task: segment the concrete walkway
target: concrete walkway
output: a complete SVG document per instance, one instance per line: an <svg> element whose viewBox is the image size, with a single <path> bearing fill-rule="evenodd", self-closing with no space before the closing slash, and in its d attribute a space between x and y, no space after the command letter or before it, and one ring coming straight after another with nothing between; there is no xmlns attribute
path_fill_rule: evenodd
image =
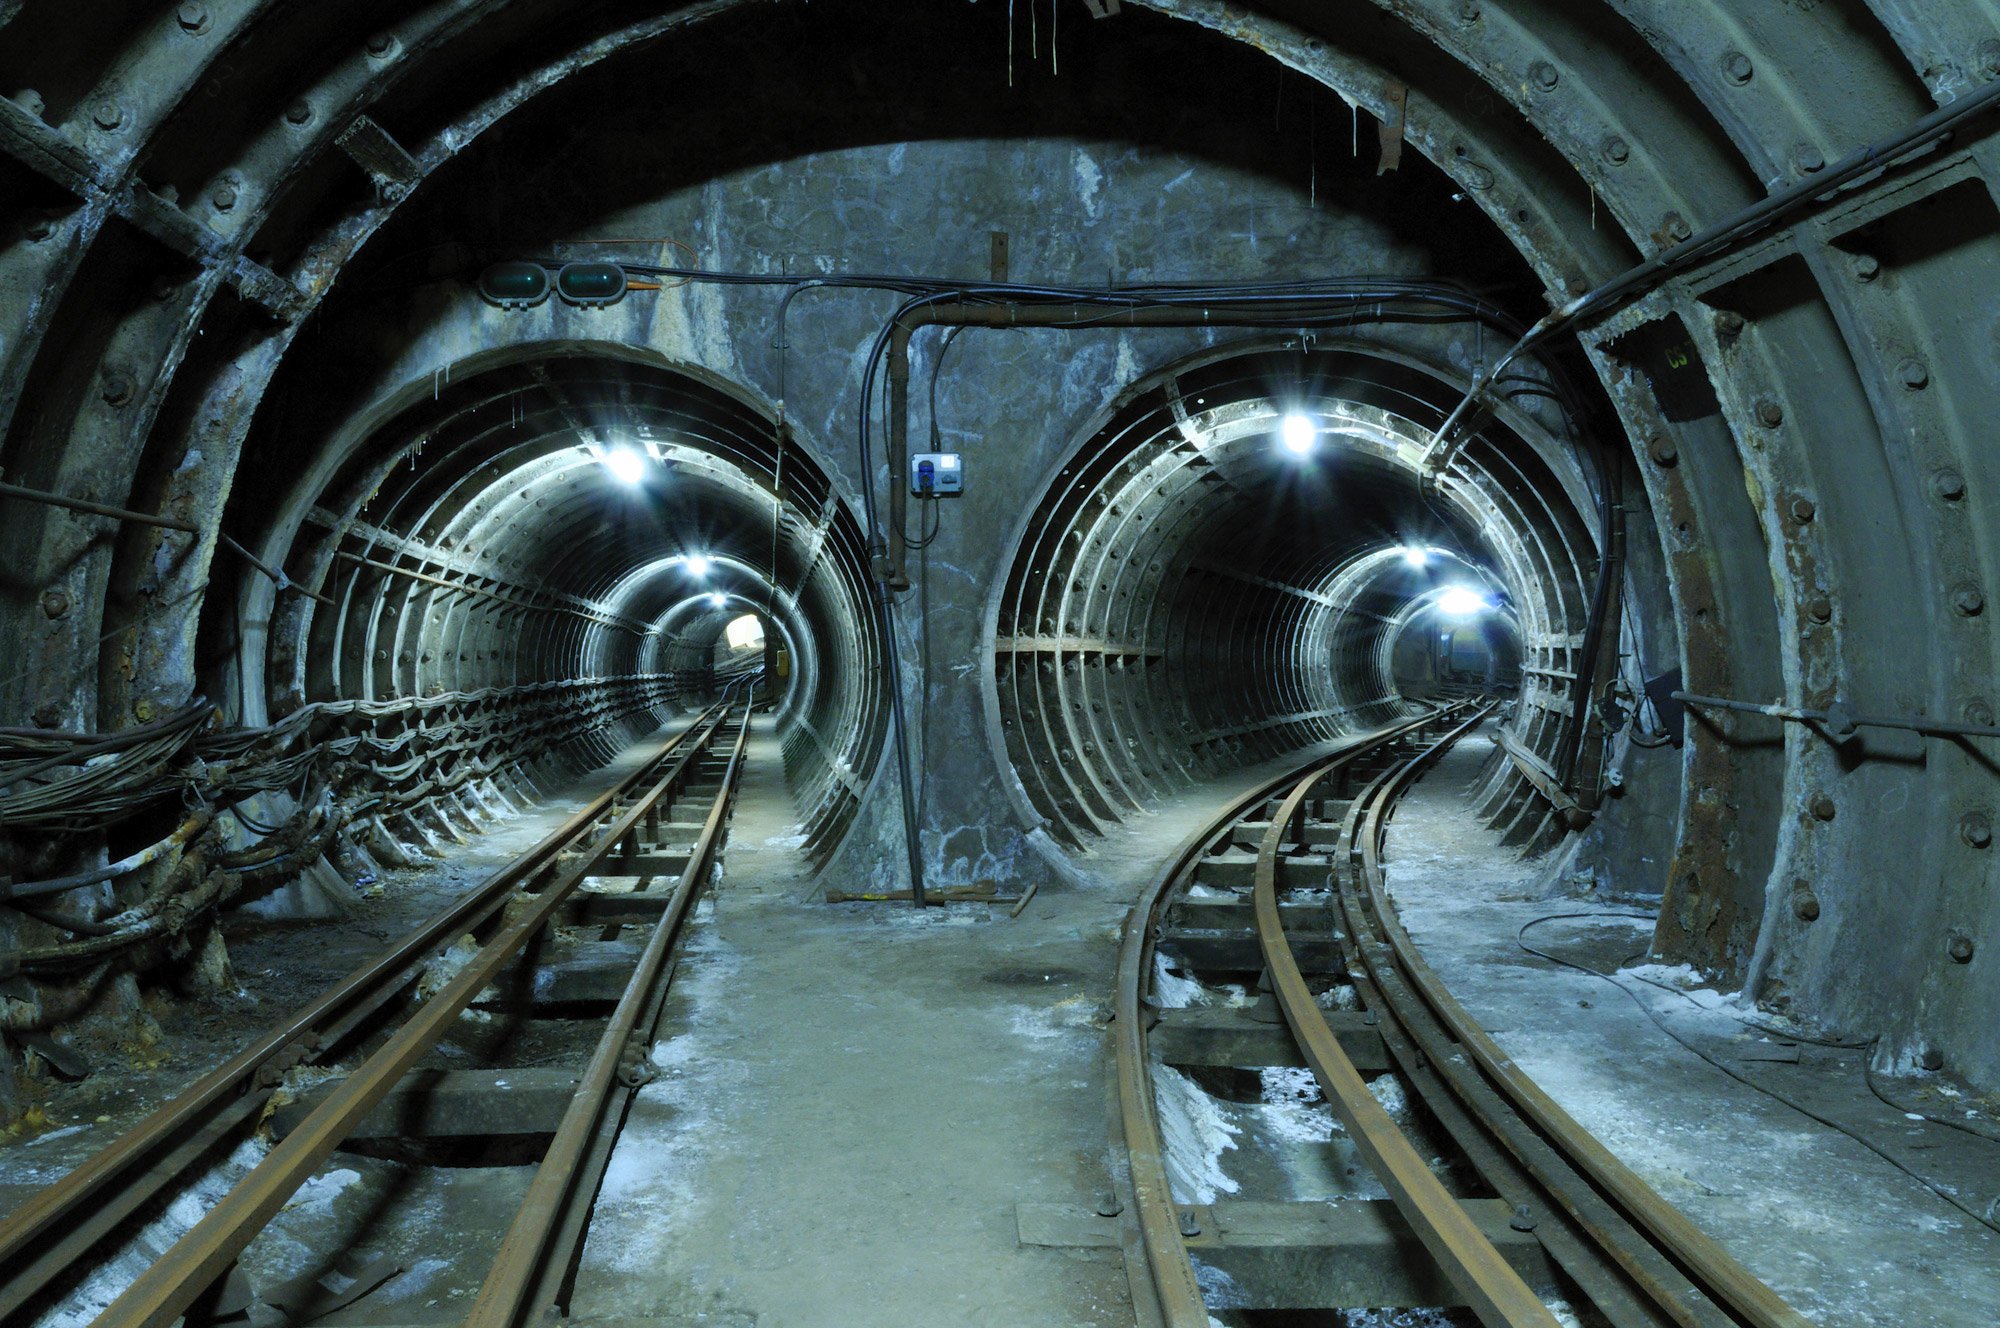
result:
<svg viewBox="0 0 2000 1328"><path fill-rule="evenodd" d="M1047 890L1017 921L983 905L925 911L889 904L823 905L809 886L769 719L758 719L720 887L701 908L670 997L666 1037L653 1052L661 1076L638 1096L597 1205L571 1309L575 1317L772 1328L970 1324L1093 1326L1131 1323L1124 1272L1114 1253L1021 1248L1016 1240L1016 1201L1076 1202L1103 1187L1106 1108L1102 1024L1112 983L1116 929L1130 892Z"/></svg>
<svg viewBox="0 0 2000 1328"><path fill-rule="evenodd" d="M1388 840L1388 883L1407 929L1452 991L1544 1089L1662 1194L1822 1328L1877 1328L1891 1323L1987 1328L2000 1316L2000 1237L1861 1144L1716 1069L1668 1035L1638 1004L1600 979L1528 954L1516 942L1521 926L1557 913L1644 911L1551 891L1541 884L1542 871L1464 820L1464 792L1493 748L1483 734L1462 743L1422 780L1392 820ZM1739 1023L1756 1012L1725 1003L1691 972L1648 973L1689 995L1625 981L1676 1033L1787 1096L1873 1117L1891 1149L1996 1148L1882 1108L1865 1090L1856 1054L1785 1047ZM1605 972L1648 947L1651 923L1604 916L1543 922L1527 936L1538 948Z"/></svg>

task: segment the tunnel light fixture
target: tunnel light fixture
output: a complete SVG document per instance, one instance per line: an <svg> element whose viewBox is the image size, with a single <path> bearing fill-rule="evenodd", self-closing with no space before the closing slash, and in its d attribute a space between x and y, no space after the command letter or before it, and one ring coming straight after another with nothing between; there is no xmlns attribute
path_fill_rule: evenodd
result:
<svg viewBox="0 0 2000 1328"><path fill-rule="evenodd" d="M1296 456L1303 457L1311 454L1317 445L1319 431L1317 424L1311 417L1299 412L1290 412L1281 419L1279 432L1281 443L1286 450Z"/></svg>
<svg viewBox="0 0 2000 1328"><path fill-rule="evenodd" d="M1489 610L1493 607L1483 594L1472 588L1464 586L1452 586L1445 589L1437 600L1439 611L1450 617L1467 618Z"/></svg>
<svg viewBox="0 0 2000 1328"><path fill-rule="evenodd" d="M707 577L712 565L710 558L701 554L688 554L684 559L683 565L692 576L699 578Z"/></svg>
<svg viewBox="0 0 2000 1328"><path fill-rule="evenodd" d="M1400 551L1401 558L1406 565L1414 569L1421 569L1427 566L1430 560L1428 551L1424 547L1412 545L1403 547Z"/></svg>
<svg viewBox="0 0 2000 1328"><path fill-rule="evenodd" d="M548 299L553 287L547 270L539 264L524 262L503 262L489 267L482 272L478 280L478 290L484 300L502 309L519 310L537 307Z"/></svg>
<svg viewBox="0 0 2000 1328"><path fill-rule="evenodd" d="M707 597L708 601L712 606L721 607L726 604L728 597L724 592L711 592Z"/></svg>
<svg viewBox="0 0 2000 1328"><path fill-rule="evenodd" d="M642 454L629 447L621 445L606 450L601 458L604 465L611 475L621 483L630 486L637 486L645 476L646 463Z"/></svg>
<svg viewBox="0 0 2000 1328"><path fill-rule="evenodd" d="M627 275L623 267L616 263L600 261L581 261L567 264L560 269L555 280L555 291L564 302L578 307L589 308L609 307L623 300L629 288Z"/></svg>

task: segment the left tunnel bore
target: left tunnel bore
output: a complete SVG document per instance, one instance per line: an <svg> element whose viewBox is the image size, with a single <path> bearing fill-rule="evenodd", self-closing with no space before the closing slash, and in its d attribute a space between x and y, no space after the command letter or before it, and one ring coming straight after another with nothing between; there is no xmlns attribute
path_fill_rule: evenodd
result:
<svg viewBox="0 0 2000 1328"><path fill-rule="evenodd" d="M95 1005L110 973L228 968L217 929L178 894L195 879L239 905L313 879L332 888L375 879L557 790L769 663L768 693L809 859L824 860L854 819L859 792L849 770L874 766L886 728L862 531L821 468L760 406L725 384L619 354L547 353L463 364L378 403L335 402L342 385L305 373L273 385L234 483L221 529L243 554L198 566L155 530L126 534L113 565L106 626L135 627L192 589L202 605L191 647L198 697L175 705L149 697L143 630L128 649L106 651L104 698L129 697L139 724L117 733L86 779L49 786L35 806L8 807L21 964L46 1017ZM764 653L728 650L725 629L748 615L770 640ZM211 774L207 793L191 803L174 795L191 760ZM89 738L36 729L53 760ZM72 907L109 889L109 907Z"/></svg>

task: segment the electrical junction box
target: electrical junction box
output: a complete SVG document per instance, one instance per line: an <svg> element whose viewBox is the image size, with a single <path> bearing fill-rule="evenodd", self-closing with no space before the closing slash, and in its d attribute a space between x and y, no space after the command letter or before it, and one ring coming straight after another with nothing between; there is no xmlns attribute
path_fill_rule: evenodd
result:
<svg viewBox="0 0 2000 1328"><path fill-rule="evenodd" d="M912 494L921 497L957 496L962 492L963 470L961 455L957 453L919 453L910 458L910 486Z"/></svg>

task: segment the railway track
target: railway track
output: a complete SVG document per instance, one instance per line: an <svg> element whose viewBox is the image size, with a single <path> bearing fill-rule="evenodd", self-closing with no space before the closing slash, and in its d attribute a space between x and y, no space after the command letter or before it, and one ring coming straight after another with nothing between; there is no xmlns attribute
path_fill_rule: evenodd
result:
<svg viewBox="0 0 2000 1328"><path fill-rule="evenodd" d="M464 1322L485 1327L538 1321L561 1308L595 1195L631 1097L651 1074L647 1056L671 975L671 956L683 922L718 858L744 759L751 704L747 687L736 686L528 852L243 1048L58 1181L33 1195L0 1223L0 1324L25 1323L72 1300L84 1279L218 1156L262 1130L275 1137L266 1154L94 1318L104 1328L159 1327L254 1312L251 1322L306 1322L373 1288L400 1265L382 1260L339 1290L319 1281L260 1291L231 1274L240 1254L342 1145L358 1137L453 1133L425 1124L449 1099L484 1096L490 1133L541 1143L530 1180ZM551 993L545 954L593 947L612 953L581 967L587 981L556 992L585 1023L566 1064L509 1067L503 1059L472 1070L427 1064L470 1009L494 997L531 1007ZM540 1089L535 1122L494 1120L514 1107L493 1103L510 1084ZM303 1068L318 1083L296 1100L291 1089ZM620 941L628 930L645 936L642 946Z"/></svg>
<svg viewBox="0 0 2000 1328"><path fill-rule="evenodd" d="M1259 787L1189 839L1136 905L1122 939L1115 1010L1117 1186L1097 1211L1114 1218L1141 1323L1206 1328L1212 1311L1464 1306L1487 1328L1552 1328L1570 1317L1620 1328L1809 1328L1809 1322L1650 1189L1533 1083L1454 999L1410 942L1383 887L1382 838L1395 804L1428 765L1487 717L1486 709L1462 703L1369 735L1327 759ZM1218 1082L1279 1066L1303 1066L1386 1197L1263 1203L1248 1195L1208 1204L1175 1195L1157 1091L1166 1066ZM1173 1007L1156 989L1186 979L1258 990L1254 1003ZM1419 1110L1391 1115L1362 1072L1389 1072Z"/></svg>

